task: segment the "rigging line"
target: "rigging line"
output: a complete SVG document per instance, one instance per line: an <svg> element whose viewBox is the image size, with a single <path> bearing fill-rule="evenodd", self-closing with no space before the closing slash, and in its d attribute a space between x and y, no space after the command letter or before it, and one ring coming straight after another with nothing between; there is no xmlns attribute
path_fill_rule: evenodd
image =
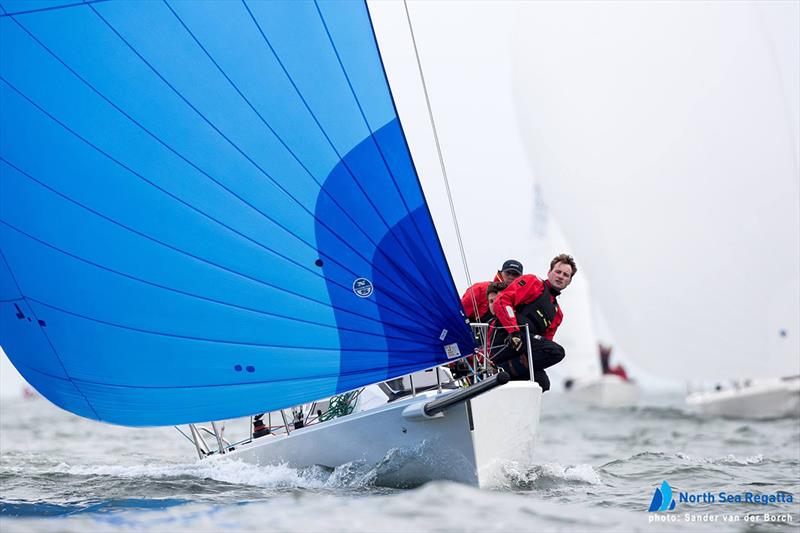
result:
<svg viewBox="0 0 800 533"><path fill-rule="evenodd" d="M395 176L390 167L383 151L374 134L373 129L369 123L360 100L344 65L338 49L334 41L331 33L322 13L317 0L314 0L316 10L327 36L332 49L335 55L341 71L346 81L350 91L357 106L362 119L367 129L370 133L370 137L381 159L394 186L395 190L403 205L420 240L424 241L422 234L410 210L405 198L401 192ZM454 302L448 303L443 300L441 292L437 290L433 292L440 305L446 308ZM422 247L430 261L432 267L436 264L428 247ZM410 255L401 241L397 239L398 242L407 254ZM388 93L390 90L387 82L386 89ZM418 271L425 276L418 267ZM371 26L369 31L373 32ZM366 10L366 3L363 8Z"/></svg>
<svg viewBox="0 0 800 533"><path fill-rule="evenodd" d="M370 353L386 353L386 348L351 348L316 346L300 346L269 344L264 343L202 337L153 330L117 323L68 310L32 297L27 297L27 299L49 309L88 321L120 329L161 337L165 337L182 340L202 342L212 344L217 344L255 348L271 348L285 350L301 350L327 352L340 352L344 351ZM441 349L441 343L407 342L412 345L435 347L437 354ZM403 353L418 354L420 350L408 348L404 349L392 349L392 353Z"/></svg>
<svg viewBox="0 0 800 533"><path fill-rule="evenodd" d="M0 75L0 80L16 92L40 111L63 128L107 158L148 184L183 205L265 250L275 254L285 260L317 275L319 274L290 258L245 235L169 192L146 178L99 148L57 119L29 98L4 78ZM217 267L227 272L233 273L267 286L326 305L328 304L275 285L270 284L261 280L236 271L205 259L125 226L123 227L139 235L197 260ZM392 292L385 291L390 300L402 307L408 307L404 301L398 300ZM427 327L429 325L399 314L386 306L385 310L390 310L399 316L423 327ZM89 210L111 222L121 225L112 219L94 211ZM351 289L331 279L332 283L347 291ZM373 317L353 313L371 320L378 321ZM423 318L436 318L432 315L424 315ZM372 304L379 307L376 301L368 300ZM10 166L14 166L9 162L3 159ZM323 278L328 282L330 278ZM349 271L346 267L342 266L342 268ZM41 182L31 177L34 181ZM338 264L335 260L331 261Z"/></svg>
<svg viewBox="0 0 800 533"><path fill-rule="evenodd" d="M487 347L491 350L490 351L495 349L497 348L504 347L503 349L508 346L504 343L506 342L500 342L502 343L495 344L491 344Z"/></svg>
<svg viewBox="0 0 800 533"><path fill-rule="evenodd" d="M208 125L240 154L266 177L279 189L290 198L302 209L317 222L335 236L336 234L325 222L321 220L286 189L217 127L190 102L149 62L122 36L120 32L91 5L86 4L95 14L136 56L150 68L152 72L168 86L181 100L204 120ZM427 297L413 280L408 279L404 270L378 246L364 230L354 223L362 231L378 252L382 254L387 260L395 266L398 274L405 278L408 283L406 290L410 287L418 293L420 298ZM341 242L355 254L369 264L370 262L365 256L350 243L340 238ZM405 290L389 276L384 277L402 292ZM412 313L418 313L419 309L407 309ZM396 301L400 306L407 307L400 300ZM341 163L347 167L346 163L342 158ZM329 256L330 260L336 262L333 258ZM387 291L387 295L393 295ZM413 263L413 258L409 258ZM260 213L267 218L265 214ZM346 269L347 267L339 265Z"/></svg>
<svg viewBox="0 0 800 533"><path fill-rule="evenodd" d="M7 17L13 17L19 15L23 15L58 10L79 6L82 6L89 3L101 3L109 0L83 0L85 1L67 4L35 9L26 10L14 12L6 12L6 11L1 4L0 8L3 12L0 16L0 18Z"/></svg>
<svg viewBox="0 0 800 533"><path fill-rule="evenodd" d="M468 285L472 287L472 284L460 230L454 205L448 177L443 157L441 146L435 122L431 104L418 49L408 7L407 0L403 0L403 3L411 36L414 51L425 98L428 114L433 133L439 162L442 173L455 230L462 261L464 267ZM477 314L477 302L473 293L472 296L476 314Z"/></svg>
<svg viewBox="0 0 800 533"><path fill-rule="evenodd" d="M308 320L303 318L278 314L251 307L236 304L167 286L128 274L94 262L62 249L29 234L5 220L0 219L0 223L32 240L57 252L94 267L125 278L170 292L221 305L270 317L338 330L348 331L354 333L393 339L403 341L409 341L409 337L396 337L391 335L360 330ZM0 300L0 303L5 303L23 300L23 298L12 300ZM352 315L351 311L341 310Z"/></svg>
<svg viewBox="0 0 800 533"><path fill-rule="evenodd" d="M481 321L481 318L477 301L477 297L475 294L475 285L477 285L481 282L471 285L467 288L473 307L474 321L478 322Z"/></svg>
<svg viewBox="0 0 800 533"><path fill-rule="evenodd" d="M52 342L47 332L40 327L39 329L42 335L50 347L64 374L75 389L80 395L97 418L97 420L101 420L100 416L83 392L72 379L67 371L66 367L59 353ZM25 296L20 285L13 272L9 263L0 248L0 257L5 265L18 291L23 297L28 305L31 313L35 319L39 322L38 316L33 308L28 302L29 298Z"/></svg>
<svg viewBox="0 0 800 533"><path fill-rule="evenodd" d="M320 131L352 178L354 183L388 230L387 235L396 239L410 260L414 263L414 259L391 231L390 227L380 212L374 204L371 198L364 189L362 184L356 179L355 175L344 158L340 155L333 142L321 124L281 59L261 26L248 6L245 0L241 0L250 17L260 34L265 43L275 57L278 63L295 90L314 121L317 125ZM396 267L398 273L416 289L416 285L415 280L409 279L404 270L398 267L393 258L386 254L381 249L380 251L389 262ZM421 298L426 298L430 295L421 292L419 291ZM420 272L422 279L425 279L424 273ZM365 233L370 242L371 238Z"/></svg>
<svg viewBox="0 0 800 533"><path fill-rule="evenodd" d="M195 444L195 441L194 441L190 438L176 425L172 426L188 440L194 444Z"/></svg>
<svg viewBox="0 0 800 533"><path fill-rule="evenodd" d="M433 229L435 226L431 212L425 196L416 166L413 157L411 157L411 149L405 133L394 96L390 86L387 72L378 42L371 14L367 5L366 12L372 30L371 32L373 41L381 67L384 82L389 89L388 91L391 104L398 122L406 151L409 155L412 169L418 186L423 198L424 211L427 215L427 220ZM450 286L451 298L454 298L454 304L457 309L460 305L460 300L450 267L448 262L440 239L438 233L434 230L434 237L439 248L439 252L445 260L446 271L449 276L445 276L443 271L438 272L440 278L445 284Z"/></svg>

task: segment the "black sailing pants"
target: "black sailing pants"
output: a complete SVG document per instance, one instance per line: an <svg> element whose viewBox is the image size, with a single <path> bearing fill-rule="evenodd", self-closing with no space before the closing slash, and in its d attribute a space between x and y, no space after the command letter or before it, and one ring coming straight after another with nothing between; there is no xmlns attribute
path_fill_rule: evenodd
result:
<svg viewBox="0 0 800 533"><path fill-rule="evenodd" d="M539 339L531 338L531 347L533 363L533 377L545 393L550 387L550 380L545 370L563 360L565 356L565 351L562 346L555 342L543 338ZM527 345L524 327L521 332L523 342L523 352L504 361L506 354L499 354L496 360L499 364L510 376L512 380L530 380L530 373L528 368ZM527 321L517 315L520 326ZM507 353L512 348L504 348Z"/></svg>
<svg viewBox="0 0 800 533"><path fill-rule="evenodd" d="M545 369L558 363L565 357L565 351L558 343L545 339L532 339L531 343L532 348L534 379L544 391L550 390L550 382ZM512 380L530 380L527 352L524 352L519 355L505 362L500 365L505 371L509 373Z"/></svg>

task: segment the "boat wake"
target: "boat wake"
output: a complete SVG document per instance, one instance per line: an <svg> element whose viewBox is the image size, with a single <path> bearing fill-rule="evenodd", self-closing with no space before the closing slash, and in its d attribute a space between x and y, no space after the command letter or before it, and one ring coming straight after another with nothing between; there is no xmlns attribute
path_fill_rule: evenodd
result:
<svg viewBox="0 0 800 533"><path fill-rule="evenodd" d="M521 490L550 490L585 485L597 485L601 483L600 475L588 464L582 464L567 466L556 463L548 463L534 466L511 463L502 464L501 470L505 478L505 488Z"/></svg>
<svg viewBox="0 0 800 533"><path fill-rule="evenodd" d="M142 464L83 464L51 463L28 456L23 465L7 463L0 465L0 481L6 489L0 508L5 515L28 514L68 514L102 503L107 507L109 502L120 501L127 507L129 499L168 499L172 501L237 502L262 499L266 494L277 495L298 492L327 493L392 492L386 488L412 488L422 485L427 469L444 467L467 468L466 464L453 466L453 457L437 453L435 443L427 441L418 446L391 449L378 463L355 461L332 468L319 465L297 468L284 464L258 466L235 459L219 456L191 462L150 462ZM19 504L28 500L27 495L38 490L47 491L56 507L44 509L23 509ZM80 487L92 486L90 493ZM57 493L52 492L54 484L59 488Z"/></svg>
<svg viewBox="0 0 800 533"><path fill-rule="evenodd" d="M279 465L259 467L236 460L229 460L223 457L213 457L208 459L191 463L165 465L161 464L130 465L126 466L116 465L77 465L71 466L63 463L57 466L56 471L76 476L99 476L130 480L184 480L192 478L203 480L212 480L227 484L276 489L291 488L306 488L311 489L324 488L325 481L332 476L321 467L313 467L302 469L291 468L285 465Z"/></svg>

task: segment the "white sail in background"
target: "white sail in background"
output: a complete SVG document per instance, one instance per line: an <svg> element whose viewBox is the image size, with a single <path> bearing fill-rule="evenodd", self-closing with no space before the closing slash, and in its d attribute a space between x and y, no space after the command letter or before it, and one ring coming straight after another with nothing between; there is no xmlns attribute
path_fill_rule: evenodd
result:
<svg viewBox="0 0 800 533"><path fill-rule="evenodd" d="M625 352L656 375L687 379L800 374L800 286L800 195L798 174L797 111L800 56L800 3L628 3L543 3L517 4L515 99L529 159L543 185L553 211L580 259L606 314L609 325Z"/></svg>
<svg viewBox="0 0 800 533"><path fill-rule="evenodd" d="M598 349L599 336L595 323L591 285L582 267L581 257L577 257L578 273L568 288L559 296L558 301L564 313L564 320L558 330L554 339L564 347L567 355L562 362L548 370L551 382L555 387L559 387L568 379L589 379L598 378L601 374ZM535 255L548 259L558 252L572 250L558 225L549 214L549 210L545 209L544 220L535 225L531 234L531 241L534 245ZM541 199L536 205L539 210L545 202ZM546 268L541 270L542 275L546 273Z"/></svg>

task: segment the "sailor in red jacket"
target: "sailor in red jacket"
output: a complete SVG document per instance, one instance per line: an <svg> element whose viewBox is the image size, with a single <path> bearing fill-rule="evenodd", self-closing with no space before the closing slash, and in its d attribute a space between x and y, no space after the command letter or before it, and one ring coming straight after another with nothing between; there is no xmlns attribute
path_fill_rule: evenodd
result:
<svg viewBox="0 0 800 533"><path fill-rule="evenodd" d="M600 355L602 374L605 375L609 374L616 375L626 382L630 380L627 373L621 365L611 366L610 363L610 356L612 351L612 347L601 343L598 346Z"/></svg>
<svg viewBox="0 0 800 533"><path fill-rule="evenodd" d="M493 281L478 282L469 287L461 298L462 306L467 317L472 322L482 321L491 317L489 313L489 303L487 297L487 290L491 282L503 282L510 283L523 274L523 266L519 261L513 260L508 260L503 263L502 267L495 276Z"/></svg>
<svg viewBox="0 0 800 533"><path fill-rule="evenodd" d="M528 359L526 350L527 344L524 334L520 329L520 324L525 324L529 327L531 338L534 378L546 392L549 387L549 380L544 369L561 361L565 354L562 347L552 341L557 329L563 320L563 313L557 301L557 297L570 283L577 270L573 257L561 253L551 261L547 279L543 281L533 275L523 275L516 280L500 293L494 303L495 312L500 326L504 328L507 335L506 343L509 349L502 354L496 353L495 362L507 366L514 379L529 379Z"/></svg>

